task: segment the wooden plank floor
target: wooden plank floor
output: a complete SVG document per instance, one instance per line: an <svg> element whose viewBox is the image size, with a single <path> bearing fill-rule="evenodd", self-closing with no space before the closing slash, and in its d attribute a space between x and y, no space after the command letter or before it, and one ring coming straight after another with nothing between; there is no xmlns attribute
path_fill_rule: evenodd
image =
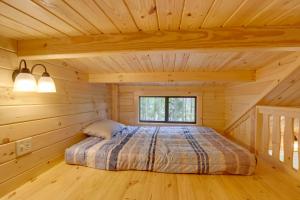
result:
<svg viewBox="0 0 300 200"><path fill-rule="evenodd" d="M259 165L255 176L204 175L168 174L157 173L136 171L111 172L82 167L67 165L62 162L35 179L3 197L2 199L42 200L53 199L57 200L64 199L73 199L130 200L197 200L201 199L210 200L252 200L256 199L275 200L295 200L300 199L300 181L292 178L288 175L283 173L278 170L267 165Z"/></svg>

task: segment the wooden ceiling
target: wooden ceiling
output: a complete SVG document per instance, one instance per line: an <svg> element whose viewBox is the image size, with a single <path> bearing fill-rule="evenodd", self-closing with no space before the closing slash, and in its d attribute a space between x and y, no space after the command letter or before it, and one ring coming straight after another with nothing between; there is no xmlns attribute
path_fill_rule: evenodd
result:
<svg viewBox="0 0 300 200"><path fill-rule="evenodd" d="M136 34L142 43L144 38L138 34L146 34L151 40L151 34L158 31L163 32L200 32L204 30L219 29L215 32L205 32L201 34L208 34L208 39L218 39L219 33L226 29L229 31L224 33L219 43L209 42L213 45L220 44L228 44L223 40L231 39L239 34L240 30L234 30L231 36L229 28L251 29L249 35L255 32L253 41L249 40L253 44L261 39L261 35L253 29L263 27L274 28L270 34L276 37L276 42L287 34L277 32L289 28L300 28L300 0L294 0L0 0L0 36L11 38L22 42L33 39L38 40L49 40L57 38L68 38L72 41L76 41L75 37L90 37L105 36L111 34L125 35L123 40L134 36L127 36L126 34ZM161 51L136 51L122 52L118 51L97 56L93 55L81 57L63 58L57 58L44 61L53 64L76 67L80 71L88 73L130 73L153 72L187 72L212 71L256 70L276 60L289 55L292 51L277 50L273 51L255 51L255 49L240 51L238 47L231 51L223 51L219 49L212 51L188 50L172 51L165 49ZM286 41L294 42L298 34L292 30L290 35L292 39L287 37ZM40 46L45 47L49 44L38 43L36 51L39 52ZM238 39L248 38L248 32L244 32ZM114 41L107 40L105 48L109 47ZM268 43L272 44L273 38L269 38ZM180 40L182 35L173 38ZM187 39L193 38L195 36L187 36ZM148 40L148 46L153 41ZM100 43L94 46L101 44L102 40L100 37ZM89 43L82 45L90 46ZM60 49L59 45L56 50Z"/></svg>
<svg viewBox="0 0 300 200"><path fill-rule="evenodd" d="M300 26L300 0L190 0L1 0L0 5L0 22L1 28L0 35L11 38L18 39L46 38L68 36L96 35L106 33L123 33L143 31L145 32L163 30L173 31L186 30L198 30L203 28L222 27L245 27L268 26Z"/></svg>
<svg viewBox="0 0 300 200"><path fill-rule="evenodd" d="M275 60L289 55L292 52L277 52L229 52L207 53L200 52L186 53L175 52L153 53L128 53L108 55L93 57L69 59L57 60L45 60L49 63L65 66L75 66L79 71L83 71L89 73L121 73L144 72L186 72L209 71L223 71L246 70L256 70L263 66L265 66Z"/></svg>

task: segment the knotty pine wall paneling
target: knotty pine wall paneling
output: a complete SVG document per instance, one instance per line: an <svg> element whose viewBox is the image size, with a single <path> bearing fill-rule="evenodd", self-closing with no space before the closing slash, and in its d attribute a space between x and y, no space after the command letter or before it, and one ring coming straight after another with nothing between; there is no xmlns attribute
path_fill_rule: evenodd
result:
<svg viewBox="0 0 300 200"><path fill-rule="evenodd" d="M35 63L44 63L48 71L55 81L57 89L57 93L17 93L12 91L13 82L11 78L13 70L17 68L19 62L15 53L0 48L0 189L0 196L4 194L32 178L51 166L58 160L62 159L65 148L75 143L84 138L84 136L81 132L82 127L89 123L98 119L110 118L111 112L111 90L110 86L103 84L91 84L87 82L87 74L79 72L74 68L65 66L51 65L45 62L28 61L27 63L30 67ZM31 138L32 144L32 152L26 155L19 157L16 156L16 142L26 138ZM35 73L41 75L43 69L38 69Z"/></svg>
<svg viewBox="0 0 300 200"><path fill-rule="evenodd" d="M210 87L188 86L137 86L119 85L119 118L120 122L127 124L138 125L138 96L148 95L157 96L197 96L198 103L197 108L197 124L206 126L211 127L221 132L224 130L224 100L224 88L220 87Z"/></svg>

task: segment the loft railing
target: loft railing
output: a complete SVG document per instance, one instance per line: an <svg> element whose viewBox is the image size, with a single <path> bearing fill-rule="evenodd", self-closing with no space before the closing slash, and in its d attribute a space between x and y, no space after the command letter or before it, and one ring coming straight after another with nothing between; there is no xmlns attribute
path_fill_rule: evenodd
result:
<svg viewBox="0 0 300 200"><path fill-rule="evenodd" d="M300 156L299 152L300 150L299 140L300 138L299 126L300 112L300 108L283 107L261 106L257 106L256 131L256 151L260 157L269 159L275 163L291 170L296 171L300 174L299 166Z"/></svg>

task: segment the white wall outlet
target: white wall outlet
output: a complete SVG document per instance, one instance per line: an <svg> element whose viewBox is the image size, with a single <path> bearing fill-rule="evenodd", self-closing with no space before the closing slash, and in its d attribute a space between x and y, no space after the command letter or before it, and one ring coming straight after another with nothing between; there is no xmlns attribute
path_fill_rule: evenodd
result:
<svg viewBox="0 0 300 200"><path fill-rule="evenodd" d="M27 138L22 140L16 141L16 155L17 157L30 153L32 150L32 138Z"/></svg>

